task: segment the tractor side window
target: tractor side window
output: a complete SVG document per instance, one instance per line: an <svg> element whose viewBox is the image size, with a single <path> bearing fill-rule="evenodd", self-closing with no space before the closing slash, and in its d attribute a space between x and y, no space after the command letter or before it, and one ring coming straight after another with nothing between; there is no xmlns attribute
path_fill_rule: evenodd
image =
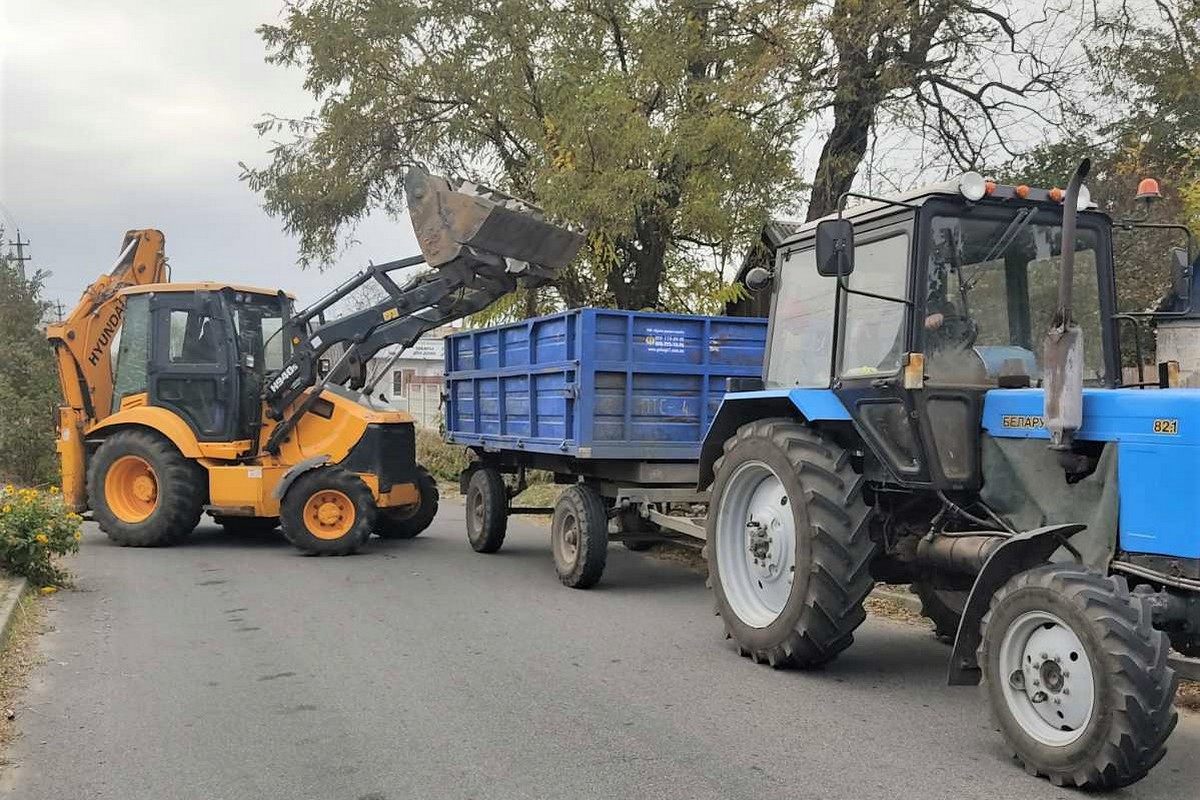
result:
<svg viewBox="0 0 1200 800"><path fill-rule="evenodd" d="M171 363L202 364L220 364L219 354L218 328L209 314L196 310L172 310L170 314L169 329L169 359Z"/></svg>
<svg viewBox="0 0 1200 800"><path fill-rule="evenodd" d="M780 261L774 310L770 319L769 350L765 380L766 387L829 387L837 279L818 275L815 252L811 249L803 252L792 252L789 258Z"/></svg>
<svg viewBox="0 0 1200 800"><path fill-rule="evenodd" d="M846 299L846 323L842 357L842 375L855 376L894 372L899 369L904 348L904 323L906 306L902 303L849 293ZM847 282L851 289L902 299L906 296L909 249L909 236L905 233L855 245L855 268Z"/></svg>
<svg viewBox="0 0 1200 800"><path fill-rule="evenodd" d="M147 366L149 359L149 295L130 295L126 300L118 345L114 356L113 409L117 407L123 397L147 391Z"/></svg>

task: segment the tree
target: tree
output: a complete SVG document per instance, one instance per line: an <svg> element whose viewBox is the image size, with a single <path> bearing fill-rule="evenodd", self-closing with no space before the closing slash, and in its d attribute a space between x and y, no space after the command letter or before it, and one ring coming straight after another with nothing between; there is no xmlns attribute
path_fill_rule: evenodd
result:
<svg viewBox="0 0 1200 800"><path fill-rule="evenodd" d="M834 0L819 16L827 50L815 76L824 99L820 106L832 117L814 176L807 216L810 221L835 211L839 197L853 187L873 136L884 130L908 133L907 141L919 141L927 158L918 166L969 169L999 155L1017 156L1031 129L1057 129L1072 105L1070 88L1083 66L1083 55L1068 46L1081 27L1080 19L1071 17L1069 2L1061 10L1048 3L1034 17L1008 3L964 0Z"/></svg>
<svg viewBox="0 0 1200 800"><path fill-rule="evenodd" d="M39 271L29 278L23 277L16 263L5 257L0 257L0 351L5 355L0 361L0 480L34 484L52 480L55 473L54 414L58 399L58 389L52 353L41 327L50 305L40 296L46 273Z"/></svg>
<svg viewBox="0 0 1200 800"><path fill-rule="evenodd" d="M267 167L244 167L243 177L300 240L304 264L328 263L355 222L374 209L399 214L403 171L411 163L490 184L542 206L550 215L574 222L589 231L584 257L556 283L561 300L571 306L594 302L635 309L673 305L660 291L662 284L690 284L698 270L711 277L722 259L753 241L767 214L794 199L802 187L791 156L808 113L805 90L820 51L806 2L681 0L501 0L497 2L394 0L354 3L331 0L290 1L284 24L260 27L272 63L304 69L306 87L320 103L315 115L300 120L269 117L258 126L261 134L277 138Z"/></svg>

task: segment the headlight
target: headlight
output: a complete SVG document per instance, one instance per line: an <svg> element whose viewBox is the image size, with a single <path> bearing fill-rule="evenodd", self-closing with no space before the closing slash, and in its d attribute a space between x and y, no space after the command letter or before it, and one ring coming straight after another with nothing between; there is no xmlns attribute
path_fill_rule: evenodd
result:
<svg viewBox="0 0 1200 800"><path fill-rule="evenodd" d="M966 172L959 179L959 189L961 194L968 200L973 202L982 199L986 193L986 182L982 175L975 172Z"/></svg>

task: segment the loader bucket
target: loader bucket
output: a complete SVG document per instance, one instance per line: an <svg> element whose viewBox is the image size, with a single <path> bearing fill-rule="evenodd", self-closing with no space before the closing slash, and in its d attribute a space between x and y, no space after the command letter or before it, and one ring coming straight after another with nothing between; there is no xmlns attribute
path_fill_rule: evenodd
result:
<svg viewBox="0 0 1200 800"><path fill-rule="evenodd" d="M451 181L431 174L418 167L410 167L405 178L406 199L417 239L426 263L432 267L442 266L464 255L482 260L504 259L512 272L521 273L526 263L553 272L568 264L583 244L584 238L577 233L545 220L542 211L536 207L485 187L467 182Z"/></svg>

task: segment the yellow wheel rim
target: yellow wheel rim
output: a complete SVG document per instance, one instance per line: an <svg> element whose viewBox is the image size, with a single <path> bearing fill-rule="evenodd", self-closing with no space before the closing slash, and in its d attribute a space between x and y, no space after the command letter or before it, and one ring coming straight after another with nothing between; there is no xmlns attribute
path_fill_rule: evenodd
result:
<svg viewBox="0 0 1200 800"><path fill-rule="evenodd" d="M126 523L139 523L148 518L157 506L158 498L158 484L157 477L152 467L145 459L135 455L126 455L120 457L113 462L107 471L104 484L105 498L110 509L118 519Z"/></svg>
<svg viewBox="0 0 1200 800"><path fill-rule="evenodd" d="M323 489L312 494L305 504L303 514L306 527L311 534L320 539L327 540L336 540L346 535L354 526L356 515L354 504L348 496L339 490Z"/></svg>

